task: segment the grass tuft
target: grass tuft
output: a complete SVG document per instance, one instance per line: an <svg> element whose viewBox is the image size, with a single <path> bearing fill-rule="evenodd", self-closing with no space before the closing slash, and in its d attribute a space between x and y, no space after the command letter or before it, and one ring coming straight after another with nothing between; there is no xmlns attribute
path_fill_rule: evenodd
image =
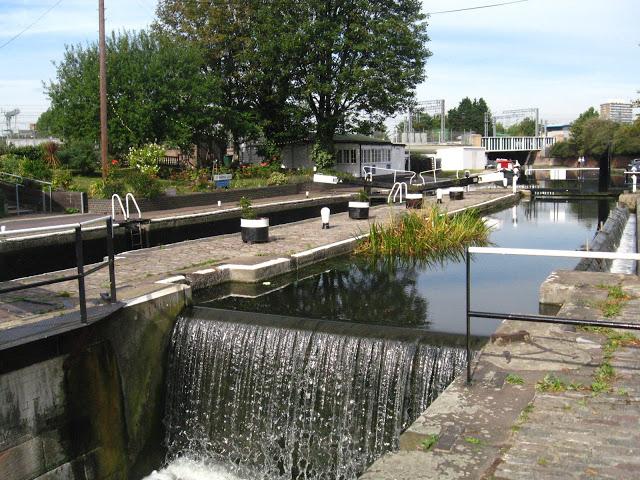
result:
<svg viewBox="0 0 640 480"><path fill-rule="evenodd" d="M358 249L358 253L387 257L399 257L405 259L418 259L432 261L443 261L449 259L463 259L465 247L469 245L483 246L488 244L490 230L476 210L468 210L455 215L448 215L443 213L435 206L424 212L409 212L394 219L390 225L383 226L375 223L370 226L369 237L362 240Z"/></svg>
<svg viewBox="0 0 640 480"><path fill-rule="evenodd" d="M505 380L508 383L512 385L522 385L525 383L523 378L520 376L516 374L510 374L512 373L508 374Z"/></svg>

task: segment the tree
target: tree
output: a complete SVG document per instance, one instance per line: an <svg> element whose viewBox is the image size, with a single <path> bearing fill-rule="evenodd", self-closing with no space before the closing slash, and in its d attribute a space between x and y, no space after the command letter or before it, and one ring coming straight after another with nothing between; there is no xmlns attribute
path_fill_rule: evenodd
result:
<svg viewBox="0 0 640 480"><path fill-rule="evenodd" d="M142 32L136 33L113 33L107 42L108 123L111 152L122 157L130 147L156 141L169 143L186 149L200 142L220 134L216 127L219 115L216 98L217 87L211 78L204 74L202 54L191 45L153 33ZM67 46L63 61L57 66L57 79L45 87L52 103L50 109L41 116L39 123L43 128L65 139L96 142L99 137L98 72L98 49L96 43L85 46Z"/></svg>
<svg viewBox="0 0 640 480"><path fill-rule="evenodd" d="M592 119L599 118L599 114L594 107L590 107L590 108L581 114L579 116L571 125L570 131L571 133L571 137L570 141L574 142L579 152L582 154L587 153L583 151L584 145L584 136L583 134L584 126L588 121Z"/></svg>
<svg viewBox="0 0 640 480"><path fill-rule="evenodd" d="M472 100L468 97L464 97L456 108L449 110L448 115L448 127L455 131L471 131L479 133L484 131L484 123L485 113L491 112L485 100L482 98Z"/></svg>
<svg viewBox="0 0 640 480"><path fill-rule="evenodd" d="M536 128L535 120L527 117L521 121L511 126L506 129L506 133L511 136L534 136Z"/></svg>
<svg viewBox="0 0 640 480"><path fill-rule="evenodd" d="M333 134L338 130L350 131L353 126L379 124L382 118L410 105L415 86L424 79L424 64L430 53L425 46L428 39L420 2L416 0L275 0L268 2L253 0L222 2L184 2L180 0L163 0L158 8L160 27L195 42L205 49L211 73L221 78L224 93L223 106L238 115L250 113L261 128L276 133L303 126L309 117L314 120L317 140L323 149L333 152ZM248 128L240 128L227 117L225 124L237 138L251 134Z"/></svg>

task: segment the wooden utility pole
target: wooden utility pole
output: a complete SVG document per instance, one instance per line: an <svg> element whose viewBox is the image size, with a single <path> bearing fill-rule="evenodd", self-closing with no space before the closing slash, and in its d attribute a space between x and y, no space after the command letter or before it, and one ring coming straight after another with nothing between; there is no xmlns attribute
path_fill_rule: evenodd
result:
<svg viewBox="0 0 640 480"><path fill-rule="evenodd" d="M105 27L104 0L99 0L99 62L100 116L100 140L101 160L102 178L106 179L109 167L107 155L108 151L107 113L106 72L106 62Z"/></svg>

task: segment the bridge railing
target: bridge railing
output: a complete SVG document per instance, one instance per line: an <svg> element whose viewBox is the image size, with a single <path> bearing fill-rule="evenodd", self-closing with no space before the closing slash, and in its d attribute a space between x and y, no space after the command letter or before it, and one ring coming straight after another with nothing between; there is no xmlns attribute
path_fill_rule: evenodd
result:
<svg viewBox="0 0 640 480"><path fill-rule="evenodd" d="M556 139L553 137L482 137L481 144L488 152L497 151L522 151L543 150L553 145Z"/></svg>

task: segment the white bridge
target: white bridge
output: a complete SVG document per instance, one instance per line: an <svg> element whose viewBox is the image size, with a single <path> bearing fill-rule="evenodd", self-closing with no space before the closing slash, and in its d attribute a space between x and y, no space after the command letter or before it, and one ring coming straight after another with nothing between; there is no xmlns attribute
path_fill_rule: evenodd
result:
<svg viewBox="0 0 640 480"><path fill-rule="evenodd" d="M544 150L552 146L555 142L555 138L551 137L536 136L530 137L482 137L481 141L481 145L488 152L529 151Z"/></svg>

